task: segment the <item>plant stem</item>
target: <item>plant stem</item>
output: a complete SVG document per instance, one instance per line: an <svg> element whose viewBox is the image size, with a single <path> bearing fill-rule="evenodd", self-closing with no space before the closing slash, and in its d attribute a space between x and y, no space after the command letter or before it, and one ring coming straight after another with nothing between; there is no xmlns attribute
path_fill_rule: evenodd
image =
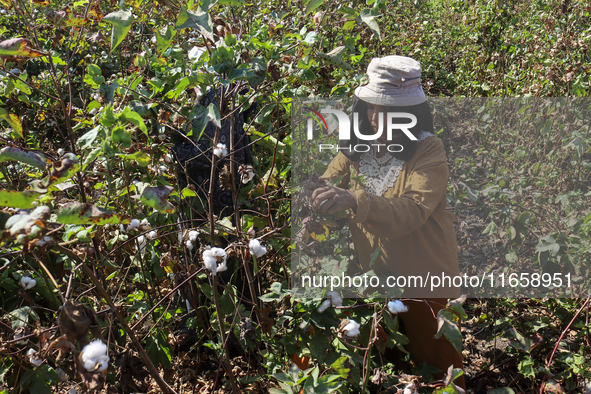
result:
<svg viewBox="0 0 591 394"><path fill-rule="evenodd" d="M223 321L222 314L217 287L217 276L212 274L213 278L213 291L214 299L220 332L220 335L222 343L222 349L224 354L224 358L223 362L231 383L233 393L239 393L239 389L236 384L234 376L231 367L229 356L226 348L227 346L227 342L225 338L225 333Z"/></svg>
<svg viewBox="0 0 591 394"><path fill-rule="evenodd" d="M123 316L108 294L104 289L101 284L93 273L80 258L68 249L56 245L52 248L66 255L79 264L84 272L90 279L100 295L113 310L123 329L131 340L136 350L148 369L151 375L159 386L163 393L169 394L176 393L166 382L162 377L146 353L133 331L128 325Z"/></svg>

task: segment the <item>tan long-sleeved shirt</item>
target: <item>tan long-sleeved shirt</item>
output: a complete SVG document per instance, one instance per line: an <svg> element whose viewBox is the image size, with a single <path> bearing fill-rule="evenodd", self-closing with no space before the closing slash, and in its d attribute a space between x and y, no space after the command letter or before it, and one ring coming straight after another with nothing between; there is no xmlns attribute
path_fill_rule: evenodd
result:
<svg viewBox="0 0 591 394"><path fill-rule="evenodd" d="M449 287L446 276L453 277L459 274L456 237L453 225L453 214L446 211L446 192L448 177L448 168L443 142L433 135L418 143L417 150L411 159L404 164L396 181L392 187L386 189L382 196L370 196L360 183L351 178L359 173L359 161L353 162L341 153L335 157L322 177L329 178L344 175L339 187L348 187L356 193L357 207L350 220L350 227L358 259L363 270L370 270L370 257L377 247L381 247L382 253L373 266L374 272L384 279L389 275L398 276L421 276L426 286L420 290L407 288L403 296L424 298L431 297L458 297L461 293L460 289ZM431 292L431 284L438 282L432 276L445 277L445 291L440 287Z"/></svg>

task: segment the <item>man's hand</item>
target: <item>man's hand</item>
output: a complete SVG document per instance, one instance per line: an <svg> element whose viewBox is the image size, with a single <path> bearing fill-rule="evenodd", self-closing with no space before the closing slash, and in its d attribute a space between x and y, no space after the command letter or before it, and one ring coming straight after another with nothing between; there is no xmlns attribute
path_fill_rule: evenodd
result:
<svg viewBox="0 0 591 394"><path fill-rule="evenodd" d="M313 191L311 198L311 204L313 209L327 214L333 214L339 211L343 211L349 209L355 211L357 207L356 194L352 191L331 186L322 186Z"/></svg>

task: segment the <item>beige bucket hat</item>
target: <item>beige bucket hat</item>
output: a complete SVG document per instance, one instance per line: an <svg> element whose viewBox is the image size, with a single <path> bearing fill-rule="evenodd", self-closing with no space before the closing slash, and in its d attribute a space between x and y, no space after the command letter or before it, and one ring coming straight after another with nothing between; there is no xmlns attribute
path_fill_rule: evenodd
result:
<svg viewBox="0 0 591 394"><path fill-rule="evenodd" d="M392 106L411 106L421 104L427 100L420 81L421 73L420 63L412 58L401 56L393 55L380 58L376 58L372 59L368 67L367 72L369 79L369 83L359 87L355 90L355 95L360 99L375 105Z"/></svg>

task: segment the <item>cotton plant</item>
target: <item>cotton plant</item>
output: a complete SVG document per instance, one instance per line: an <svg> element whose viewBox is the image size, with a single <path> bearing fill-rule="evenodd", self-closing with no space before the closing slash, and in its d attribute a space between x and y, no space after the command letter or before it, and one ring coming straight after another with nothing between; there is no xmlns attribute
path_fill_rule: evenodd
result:
<svg viewBox="0 0 591 394"><path fill-rule="evenodd" d="M337 292L333 291L328 291L325 296L326 298L318 309L318 312L322 313L323 312L331 306L336 307L342 306L342 298Z"/></svg>
<svg viewBox="0 0 591 394"><path fill-rule="evenodd" d="M216 275L218 272L227 271L227 255L224 249L215 247L203 251L202 256L204 263L205 269L211 272L212 275Z"/></svg>
<svg viewBox="0 0 591 394"><path fill-rule="evenodd" d="M107 370L109 361L109 357L107 353L108 349L105 343L100 339L96 339L85 346L82 351L80 355L80 360L82 363L85 370L89 372L102 372Z"/></svg>

